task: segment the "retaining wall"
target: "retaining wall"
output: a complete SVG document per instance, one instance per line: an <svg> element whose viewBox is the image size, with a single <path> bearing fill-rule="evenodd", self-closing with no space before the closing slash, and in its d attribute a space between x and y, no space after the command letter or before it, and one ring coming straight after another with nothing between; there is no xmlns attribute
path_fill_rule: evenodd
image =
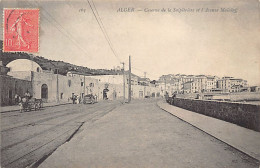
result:
<svg viewBox="0 0 260 168"><path fill-rule="evenodd" d="M240 103L236 103L217 101L207 101L203 100L189 99L176 98L168 102L175 106L182 108L202 114L229 122L239 125L243 127L251 129L260 132L260 105L244 104Z"/></svg>

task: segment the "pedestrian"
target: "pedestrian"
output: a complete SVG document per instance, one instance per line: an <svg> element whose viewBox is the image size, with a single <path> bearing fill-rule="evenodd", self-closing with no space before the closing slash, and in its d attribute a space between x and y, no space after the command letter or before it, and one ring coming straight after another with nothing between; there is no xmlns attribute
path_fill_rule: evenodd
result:
<svg viewBox="0 0 260 168"><path fill-rule="evenodd" d="M16 106L19 102L18 103L19 99L19 95L17 94L16 93L14 97L15 99L15 104Z"/></svg>
<svg viewBox="0 0 260 168"><path fill-rule="evenodd" d="M96 103L97 101L97 95L95 93L94 97Z"/></svg>
<svg viewBox="0 0 260 168"><path fill-rule="evenodd" d="M18 103L20 111L21 113L23 109L23 107L22 102L20 102Z"/></svg>
<svg viewBox="0 0 260 168"><path fill-rule="evenodd" d="M28 90L27 91L24 96L28 99L32 98L31 97L31 96Z"/></svg>
<svg viewBox="0 0 260 168"><path fill-rule="evenodd" d="M18 103L20 103L22 99L20 95L18 95Z"/></svg>
<svg viewBox="0 0 260 168"><path fill-rule="evenodd" d="M72 94L72 98L71 98L73 102L74 105L75 103L76 98L73 92Z"/></svg>
<svg viewBox="0 0 260 168"><path fill-rule="evenodd" d="M76 104L79 104L79 96L77 94L76 99Z"/></svg>

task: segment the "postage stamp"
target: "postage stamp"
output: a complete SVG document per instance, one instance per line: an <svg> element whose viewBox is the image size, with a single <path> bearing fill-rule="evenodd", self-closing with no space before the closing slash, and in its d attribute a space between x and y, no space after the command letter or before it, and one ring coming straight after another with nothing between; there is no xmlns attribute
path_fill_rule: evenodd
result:
<svg viewBox="0 0 260 168"><path fill-rule="evenodd" d="M4 40L3 51L6 52L26 52L37 53L39 50L39 9L11 9L7 8L9 9L4 9L3 20L4 18L4 23L3 38L4 36L3 42Z"/></svg>

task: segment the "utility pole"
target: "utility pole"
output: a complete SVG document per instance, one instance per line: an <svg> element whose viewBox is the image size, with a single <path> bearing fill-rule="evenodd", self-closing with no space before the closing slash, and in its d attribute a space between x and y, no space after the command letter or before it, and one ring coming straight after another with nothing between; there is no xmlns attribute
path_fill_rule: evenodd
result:
<svg viewBox="0 0 260 168"><path fill-rule="evenodd" d="M146 83L144 83L144 99L146 95ZM146 72L144 72L144 77L145 79L143 80L146 80Z"/></svg>
<svg viewBox="0 0 260 168"><path fill-rule="evenodd" d="M58 72L58 67L56 70L57 75L56 73L57 77L57 102L59 102L59 85Z"/></svg>
<svg viewBox="0 0 260 168"><path fill-rule="evenodd" d="M166 90L166 77L164 77L165 83L165 96L167 91Z"/></svg>
<svg viewBox="0 0 260 168"><path fill-rule="evenodd" d="M130 103L131 99L131 56L129 56L129 73L128 86L128 103Z"/></svg>
<svg viewBox="0 0 260 168"><path fill-rule="evenodd" d="M31 89L32 93L31 93L33 97L35 97L35 93L34 88L35 90L34 85L34 74L33 61L33 56L34 55L30 56L31 62ZM20 57L20 54L19 55ZM28 90L29 92L29 89Z"/></svg>
<svg viewBox="0 0 260 168"><path fill-rule="evenodd" d="M82 98L83 101L85 94L86 96L85 91L86 86L85 83L85 73L84 75L84 87L83 91L84 89L84 94Z"/></svg>
<svg viewBox="0 0 260 168"><path fill-rule="evenodd" d="M120 63L123 64L123 101L125 104L125 63L123 62Z"/></svg>

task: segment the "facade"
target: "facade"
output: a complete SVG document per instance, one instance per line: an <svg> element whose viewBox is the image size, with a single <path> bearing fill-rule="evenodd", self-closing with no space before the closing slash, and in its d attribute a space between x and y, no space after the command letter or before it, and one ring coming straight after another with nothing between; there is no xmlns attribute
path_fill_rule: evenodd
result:
<svg viewBox="0 0 260 168"><path fill-rule="evenodd" d="M189 81L183 84L183 87L184 93L200 93L201 91L201 89L200 82L197 80L193 81Z"/></svg>
<svg viewBox="0 0 260 168"><path fill-rule="evenodd" d="M109 89L108 96L111 98L115 98L115 96L112 96L116 94L116 98L123 98L123 96L125 95L126 99L128 96L128 82L129 78L128 75L125 75L125 81L124 81L124 76L119 74L120 75L105 75L89 76L92 78L97 79L99 83L108 85L108 91ZM139 99L145 98L146 96L153 97L160 97L161 94L158 85L152 84L150 84L150 80L147 79L146 78L144 83L142 82L137 82L139 81L139 77L133 74L132 73L131 80L131 94L132 98ZM123 87L124 83L125 82L125 89ZM125 90L125 94L124 94L124 90ZM109 91L113 90L112 91L112 92Z"/></svg>
<svg viewBox="0 0 260 168"><path fill-rule="evenodd" d="M151 82L149 78L140 78L139 76L138 81L138 85L146 86L150 86L151 85L150 82Z"/></svg>
<svg viewBox="0 0 260 168"><path fill-rule="evenodd" d="M207 76L206 91L207 92L216 92L218 90L217 87L217 81L219 78L215 76Z"/></svg>
<svg viewBox="0 0 260 168"><path fill-rule="evenodd" d="M248 88L247 82L246 80L230 77L223 77L223 78L217 81L217 88L222 89L224 93L225 92L238 92L250 90Z"/></svg>
<svg viewBox="0 0 260 168"><path fill-rule="evenodd" d="M125 77L121 72L117 75L90 75L81 73L71 70L65 75L60 75L57 70L53 67L49 70L43 70L40 65L30 60L24 59L18 59L11 62L5 67L1 65L1 104L12 104L14 99L15 94L23 95L27 91L29 91L33 97L42 99L47 102L51 102L56 101L61 102L65 102L69 101L73 94L78 95L81 99L88 94L92 94L97 96L98 100L105 99L113 100L125 97L126 99L128 96L128 85L129 77L127 72L125 72ZM249 88L246 80L229 77L224 77L221 79L215 76L195 75L185 75L181 74L173 75L165 75L160 77L159 81L153 81L151 82L149 78L141 78L131 73L131 92L132 98L140 99L147 97L160 97L167 94L170 96L175 93L200 93L215 92L219 93L228 92L241 92L253 90L255 91L259 91L259 87Z"/></svg>
<svg viewBox="0 0 260 168"><path fill-rule="evenodd" d="M251 92L260 92L260 86L251 86L250 89Z"/></svg>
<svg viewBox="0 0 260 168"><path fill-rule="evenodd" d="M216 76L196 75L190 75L178 74L176 75L171 74L167 75L164 75L159 78L160 86L162 94L163 93L167 91L169 93L222 93L237 92L241 92L250 91L250 89L247 84L247 81L242 79L230 77L224 77L220 79ZM164 87L162 86L165 85Z"/></svg>
<svg viewBox="0 0 260 168"><path fill-rule="evenodd" d="M23 80L14 78L10 76L6 75L0 75L0 87L1 99L0 104L1 106L10 105L14 105L15 103L15 94L16 94L22 97L27 91L30 93L32 93L32 85L31 81Z"/></svg>
<svg viewBox="0 0 260 168"><path fill-rule="evenodd" d="M70 71L65 75L61 75L53 72L53 70L44 70L36 63L30 60L19 59L8 63L10 71L8 74L14 78L25 81L29 82L31 87L30 90L33 97L42 99L46 102L52 102L56 101L61 102L65 102L69 101L73 94L78 96L82 99L85 95L90 94L96 95L99 100L106 98L112 100L125 97L128 97L128 84L129 78L126 74L124 79L123 75L108 75L86 76L85 74L74 71ZM152 97L156 97L160 95L159 87L154 86L150 86L150 81L145 85L138 85L138 76L132 74L131 78L131 82L132 86L131 93L133 98L143 98L148 95ZM24 63L28 66L26 68L20 65ZM125 95L124 92L123 83L125 83ZM18 69L13 67L17 66L21 67ZM30 66L28 70L29 64Z"/></svg>
<svg viewBox="0 0 260 168"><path fill-rule="evenodd" d="M35 72L31 71L30 73L24 73L20 74L20 72L10 72L10 74L15 75L13 76L22 78L20 80L28 79L30 80L25 80L32 83L32 94L34 98L42 99L46 102L57 102L55 101L65 102L69 101L73 94L80 96L83 99L84 95L92 93L93 94L99 95L98 88L98 84L97 86L98 81L92 78L79 76L64 76L59 74L55 74L51 71L47 72L46 71L42 72Z"/></svg>

